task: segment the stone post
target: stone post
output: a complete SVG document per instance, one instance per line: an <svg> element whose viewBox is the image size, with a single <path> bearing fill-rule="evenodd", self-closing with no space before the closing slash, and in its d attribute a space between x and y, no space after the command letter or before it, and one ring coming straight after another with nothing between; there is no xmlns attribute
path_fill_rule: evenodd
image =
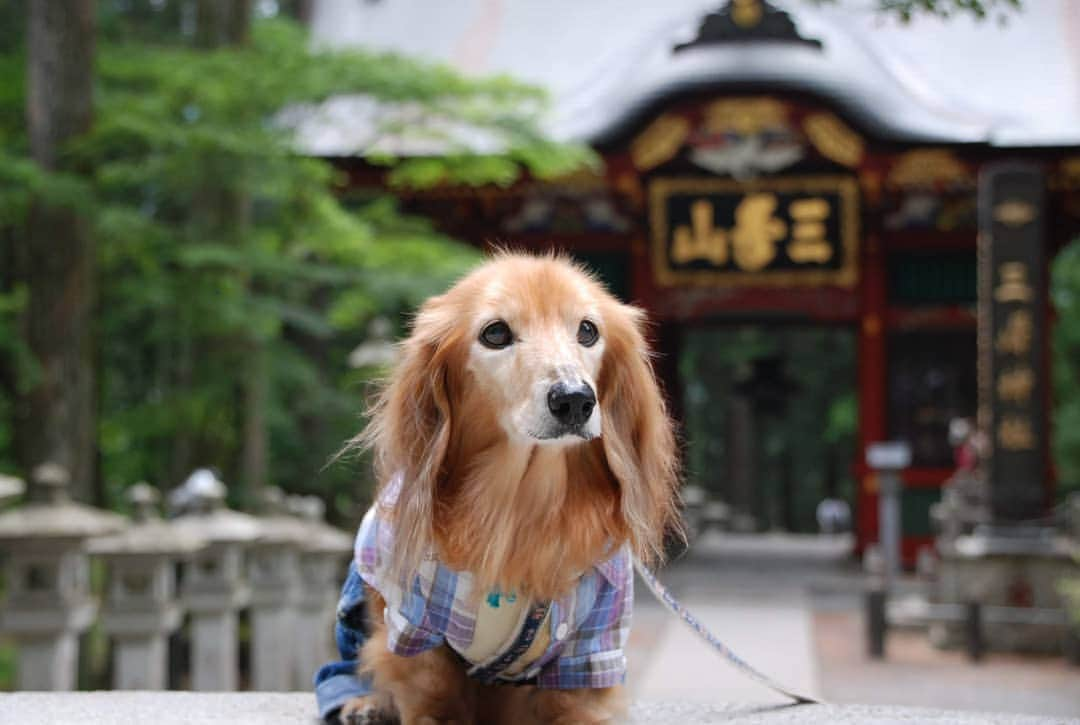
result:
<svg viewBox="0 0 1080 725"><path fill-rule="evenodd" d="M90 552L103 557L108 567L109 579L106 602L102 617L103 628L113 639L113 689L160 690L168 687L168 636L180 626L183 611L178 600L176 573L178 563L186 560L205 546L205 542L189 532L180 531L159 517L156 508L160 496L158 491L144 482L130 488L127 495L133 507L135 524L124 533L91 541Z"/></svg>
<svg viewBox="0 0 1080 725"><path fill-rule="evenodd" d="M197 691L234 691L238 684L238 613L250 600L250 591L245 578L245 558L247 550L261 535L258 520L251 516L225 508L225 485L209 470L201 469L194 472L181 488L183 495L175 497L183 502L185 512L173 521L176 530L203 540L208 546L195 554L182 588L183 600L191 618L192 659L191 688Z"/></svg>
<svg viewBox="0 0 1080 725"><path fill-rule="evenodd" d="M871 443L865 453L867 465L876 472L878 478L879 498L879 544L884 563L885 591L891 590L902 566L901 555L902 532L901 527L901 498L903 487L900 472L910 465L912 456L909 444L903 441Z"/></svg>
<svg viewBox="0 0 1080 725"><path fill-rule="evenodd" d="M1064 607L1057 583L1075 567L1069 556L1069 542L1047 517L1049 444L1048 425L1047 296L1046 255L1047 221L1046 175L1042 165L1004 161L987 164L980 170L978 196L978 310L979 466L972 486L956 487L965 509L972 510L970 531L939 540L940 576L935 592L945 603L1008 608L1022 615L1024 610L1057 609ZM968 641L974 655L986 650L1059 651L1067 633L1064 623L1039 622L1020 615L1020 623L982 616L977 606L971 612ZM949 643L964 635L964 628L947 624L938 628L938 642Z"/></svg>
<svg viewBox="0 0 1080 725"><path fill-rule="evenodd" d="M251 584L251 656L252 690L279 691L291 689L293 684L293 653L307 643L297 637L295 604L301 587L300 548L309 533L301 521L285 512L284 497L280 489L268 486L263 492L263 516L259 517L260 535L258 542L252 547L249 562L249 580Z"/></svg>
<svg viewBox="0 0 1080 725"><path fill-rule="evenodd" d="M90 591L89 560L84 547L89 538L121 531L127 523L120 516L70 501L68 494L69 476L64 467L46 462L32 472L39 499L0 515L0 549L7 553L5 576L8 592L0 613L0 629L12 636L19 648L17 690L73 690L77 684L78 636L93 623L97 608Z"/></svg>
<svg viewBox="0 0 1080 725"><path fill-rule="evenodd" d="M704 510L707 503L708 495L702 486L694 484L687 484L682 487L682 515L688 540L691 544L705 529Z"/></svg>
<svg viewBox="0 0 1080 725"><path fill-rule="evenodd" d="M1065 506L1066 512L1065 516L1067 531L1077 546L1080 547L1080 492L1074 492L1068 496ZM1078 548L1078 554L1080 554L1080 548Z"/></svg>
<svg viewBox="0 0 1080 725"><path fill-rule="evenodd" d="M301 517L308 533L300 552L301 588L296 604L295 634L296 640L292 686L301 689L309 689L315 671L334 656L333 631L337 596L344 578L346 564L353 550L353 536L324 523L324 503L317 497L291 497L289 507L291 512Z"/></svg>

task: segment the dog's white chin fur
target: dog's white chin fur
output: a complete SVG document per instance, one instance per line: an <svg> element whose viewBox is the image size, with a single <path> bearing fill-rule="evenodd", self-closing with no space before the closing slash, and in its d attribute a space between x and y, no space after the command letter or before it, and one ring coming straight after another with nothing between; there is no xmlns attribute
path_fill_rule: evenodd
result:
<svg viewBox="0 0 1080 725"><path fill-rule="evenodd" d="M594 433L584 428L581 432L565 433L556 437L548 437L530 436L529 441L531 444L544 446L559 447L567 447L587 442L599 437L599 432Z"/></svg>

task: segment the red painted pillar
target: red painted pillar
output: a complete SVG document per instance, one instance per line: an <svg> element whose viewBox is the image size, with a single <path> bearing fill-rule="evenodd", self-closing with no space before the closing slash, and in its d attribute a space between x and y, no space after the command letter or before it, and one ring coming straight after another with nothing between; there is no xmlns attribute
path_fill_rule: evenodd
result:
<svg viewBox="0 0 1080 725"><path fill-rule="evenodd" d="M858 339L858 358L859 426L855 470L857 491L856 500L856 551L860 556L867 545L878 540L878 501L876 476L865 466L864 455L868 443L885 440L887 436L887 370L885 325L887 309L887 283L884 254L880 240L876 234L866 236L863 250Z"/></svg>

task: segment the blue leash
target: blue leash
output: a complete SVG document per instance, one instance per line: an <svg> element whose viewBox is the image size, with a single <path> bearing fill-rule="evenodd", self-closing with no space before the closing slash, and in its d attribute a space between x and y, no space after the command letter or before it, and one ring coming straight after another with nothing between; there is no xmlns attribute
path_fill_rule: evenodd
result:
<svg viewBox="0 0 1080 725"><path fill-rule="evenodd" d="M819 704L818 700L798 694L789 689L778 684L740 658L714 635L679 602L675 599L664 585L634 556L634 568L645 582L654 596L672 613L677 616L717 651L732 665L739 671L763 685L795 701L796 704Z"/></svg>

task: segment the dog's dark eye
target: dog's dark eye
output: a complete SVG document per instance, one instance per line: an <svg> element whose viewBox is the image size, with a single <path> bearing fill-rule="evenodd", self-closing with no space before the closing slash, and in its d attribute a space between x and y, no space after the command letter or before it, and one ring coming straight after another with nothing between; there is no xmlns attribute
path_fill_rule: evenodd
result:
<svg viewBox="0 0 1080 725"><path fill-rule="evenodd" d="M513 341L513 334L507 323L501 320L497 320L484 327L480 334L479 339L484 346L494 349L500 349L509 346Z"/></svg>
<svg viewBox="0 0 1080 725"><path fill-rule="evenodd" d="M582 345L586 347L590 347L595 344L599 337L599 333L595 324L588 320L581 320L577 334L577 341Z"/></svg>

